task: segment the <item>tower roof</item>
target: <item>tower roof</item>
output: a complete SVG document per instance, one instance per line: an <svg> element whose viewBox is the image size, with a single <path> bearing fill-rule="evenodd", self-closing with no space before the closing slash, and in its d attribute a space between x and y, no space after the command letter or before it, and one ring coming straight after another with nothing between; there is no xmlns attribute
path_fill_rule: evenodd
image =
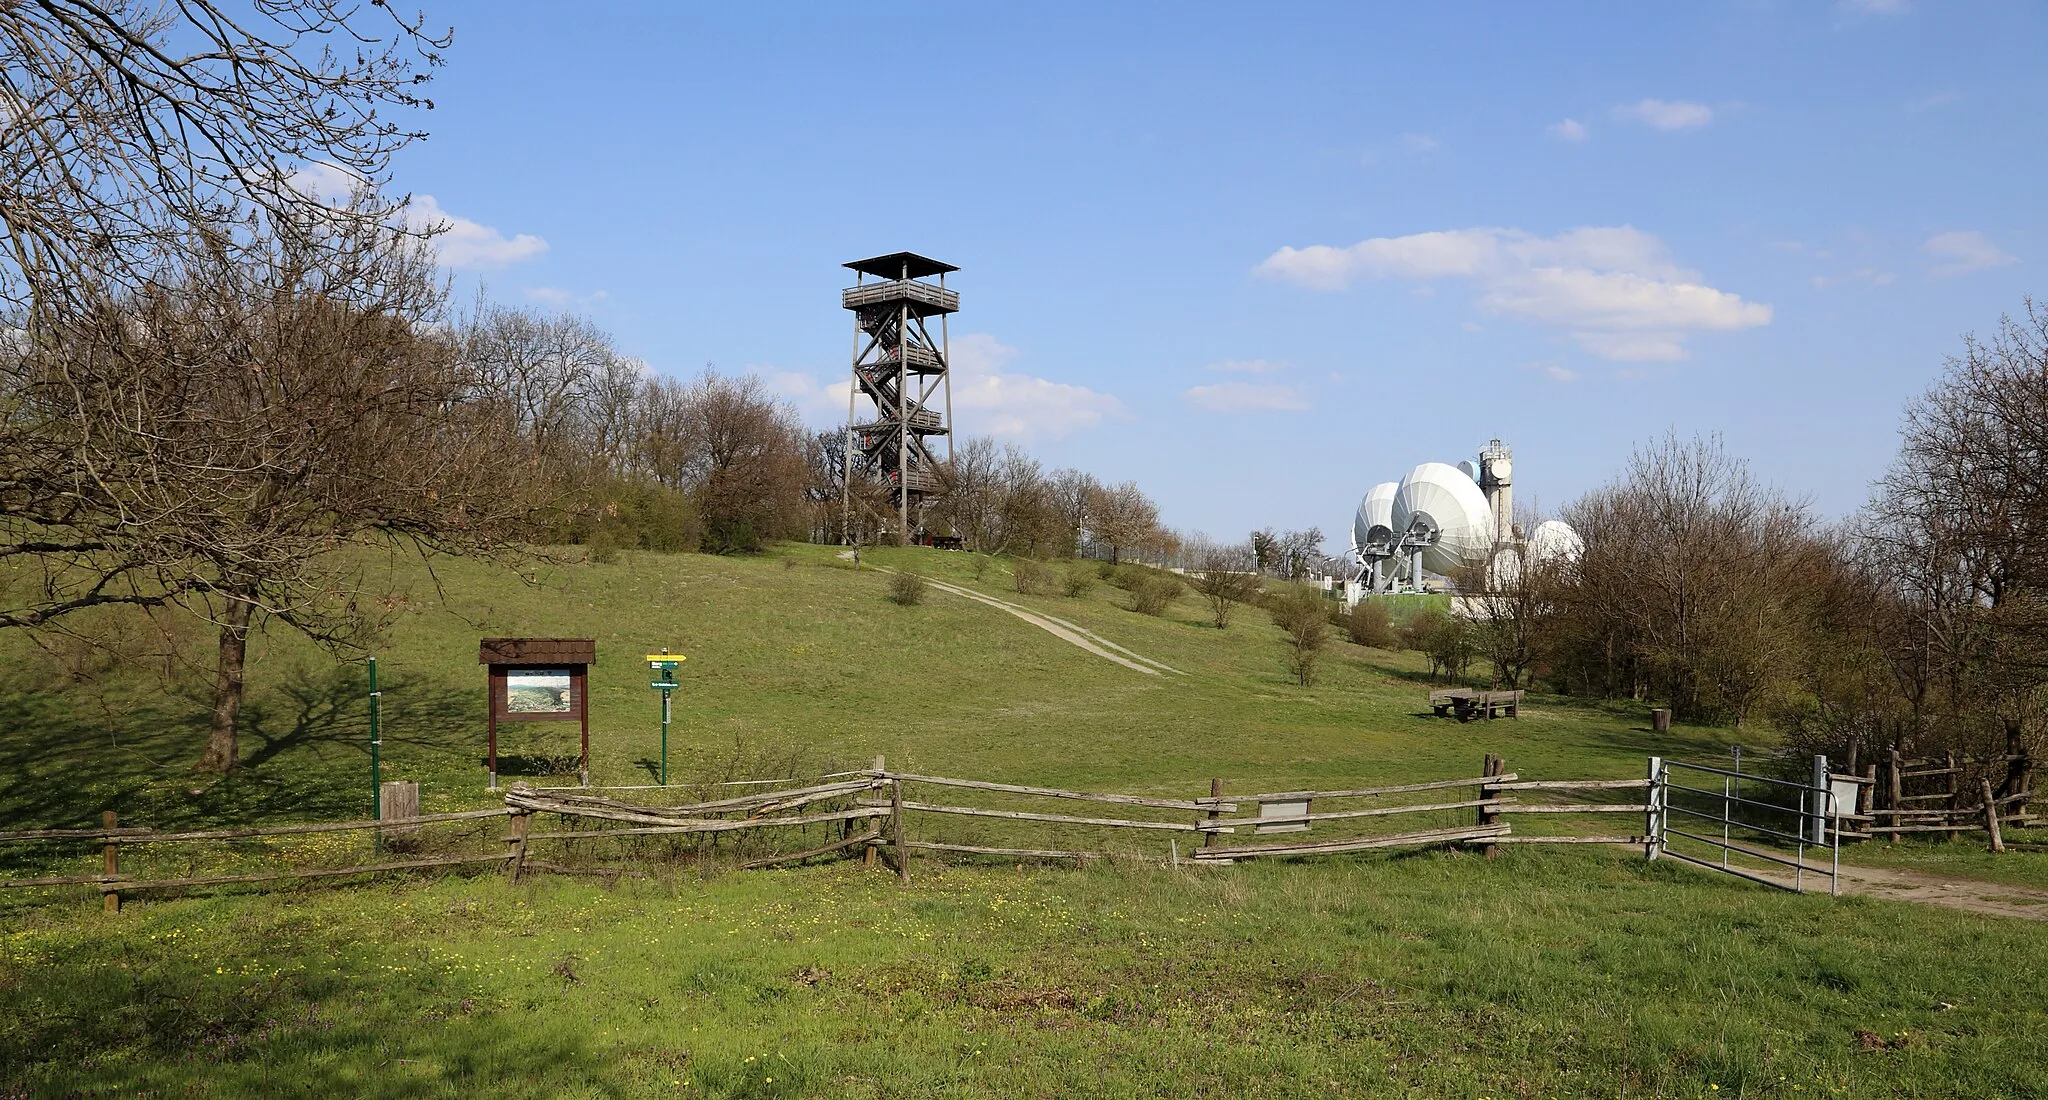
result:
<svg viewBox="0 0 2048 1100"><path fill-rule="evenodd" d="M922 278L957 271L958 267L909 252L899 252L846 263L844 267L866 274L890 280L905 278L906 267L908 278Z"/></svg>

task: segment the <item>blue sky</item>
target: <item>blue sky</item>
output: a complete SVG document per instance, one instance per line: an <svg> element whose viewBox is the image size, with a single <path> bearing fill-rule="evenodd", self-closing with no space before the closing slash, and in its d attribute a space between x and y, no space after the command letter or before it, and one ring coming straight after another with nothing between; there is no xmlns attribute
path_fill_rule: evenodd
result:
<svg viewBox="0 0 2048 1100"><path fill-rule="evenodd" d="M2031 4L1914 2L1538 5L572 5L498 2L431 5L458 39L432 89L431 139L403 154L395 182L456 222L443 261L498 300L585 311L661 373L757 370L819 425L842 420L851 318L836 305L845 260L909 248L956 264L964 308L953 320L958 432L1019 439L1045 460L1143 484L1175 527L1233 536L1258 525L1321 526L1338 545L1364 490L1425 460L1457 461L1494 435L1516 448L1517 497L1554 508L1610 477L1636 443L1666 431L1719 432L1766 477L1836 516L1857 508L1894 449L1899 411L1971 332L2020 307L2048 253L2041 217L2044 9Z"/></svg>

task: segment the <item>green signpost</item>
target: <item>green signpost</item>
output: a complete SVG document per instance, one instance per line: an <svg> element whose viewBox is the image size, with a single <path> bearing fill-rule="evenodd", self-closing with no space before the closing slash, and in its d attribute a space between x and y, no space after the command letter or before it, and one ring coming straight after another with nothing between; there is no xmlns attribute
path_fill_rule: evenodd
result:
<svg viewBox="0 0 2048 1100"><path fill-rule="evenodd" d="M672 692L680 686L675 677L676 670L686 658L680 654L670 654L665 648L661 653L647 655L648 666L661 677L650 683L650 688L661 691L661 731L660 784L665 787L668 782L668 737L672 715L671 702Z"/></svg>

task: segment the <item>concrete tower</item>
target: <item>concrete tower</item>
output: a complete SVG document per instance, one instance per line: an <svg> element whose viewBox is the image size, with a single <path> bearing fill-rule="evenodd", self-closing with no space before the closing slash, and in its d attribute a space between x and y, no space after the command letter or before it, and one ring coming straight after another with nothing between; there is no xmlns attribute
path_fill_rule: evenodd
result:
<svg viewBox="0 0 2048 1100"><path fill-rule="evenodd" d="M1496 536L1499 542L1506 543L1514 538L1512 506L1512 472L1511 449L1495 437L1480 454L1478 483L1486 498L1494 519Z"/></svg>

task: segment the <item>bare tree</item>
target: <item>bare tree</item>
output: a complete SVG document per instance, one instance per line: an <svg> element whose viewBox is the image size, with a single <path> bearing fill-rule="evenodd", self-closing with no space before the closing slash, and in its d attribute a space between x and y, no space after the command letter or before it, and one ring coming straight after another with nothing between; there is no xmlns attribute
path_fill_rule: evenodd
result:
<svg viewBox="0 0 2048 1100"><path fill-rule="evenodd" d="M1260 579L1249 550L1245 547L1212 545L1196 552L1193 585L1209 607L1212 621L1218 629L1226 629L1238 606L1256 596L1260 587Z"/></svg>
<svg viewBox="0 0 2048 1100"><path fill-rule="evenodd" d="M212 250L203 239L179 265L180 281L147 288L117 309L51 325L5 359L4 388L15 414L0 421L0 450L11 457L0 491L0 559L33 564L37 583L10 587L0 626L37 626L95 605L187 606L220 624L212 732L203 763L219 770L234 766L247 634L263 618L277 619L327 646L350 648L378 623L362 599L366 547L477 555L505 555L549 490L544 471L525 470L506 405L432 329L443 291L423 246L387 237L354 249L301 248L288 236L260 259L252 249Z"/></svg>
<svg viewBox="0 0 2048 1100"><path fill-rule="evenodd" d="M1753 479L1744 462L1729 455L1716 437L1685 441L1671 436L1638 451L1620 478L1576 502L1565 515L1585 540L1585 551L1571 566L1565 613L1572 637L1570 659L1604 666L1608 688L1662 695L1682 714L1726 713L1740 723L1787 661L1801 615L1799 573L1812 546L1812 520L1806 506Z"/></svg>
<svg viewBox="0 0 2048 1100"><path fill-rule="evenodd" d="M1064 544L1056 549L1060 556L1072 556L1078 552L1083 536L1091 521L1089 507L1102 491L1101 483L1092 475L1072 468L1061 468L1048 477L1048 490L1053 512L1061 523Z"/></svg>
<svg viewBox="0 0 2048 1100"><path fill-rule="evenodd" d="M1879 620L1883 646L1912 715L1912 737L1925 743L2021 739L2037 729L2048 712L2048 475L2041 460L2048 444L2048 317L2029 301L2023 319L2004 318L1990 343L1967 337L1962 355L1949 359L1942 378L1907 410L1900 453L1864 515L1859 534L1863 560L1880 582L1892 613ZM1986 718L1998 729L1980 730Z"/></svg>
<svg viewBox="0 0 2048 1100"><path fill-rule="evenodd" d="M0 207L7 245L0 253L0 298L34 331L57 316L86 316L162 277L182 259L192 236L259 220L272 236L295 236L294 247L362 247L369 234L325 231L336 218L389 226L397 219L404 201L374 199L394 153L423 134L394 120L412 109L433 107L420 93L450 39L382 2L366 6L334 0L255 0L238 15L214 0L160 4L134 0L25 0L0 7ZM289 176L294 168L336 171L364 185L366 199L336 212ZM216 247L236 247L230 235Z"/></svg>
<svg viewBox="0 0 2048 1100"><path fill-rule="evenodd" d="M1089 494L1085 505L1090 531L1096 541L1109 549L1111 564L1119 563L1125 554L1156 540L1160 529L1157 508L1132 480L1112 486L1098 486Z"/></svg>
<svg viewBox="0 0 2048 1100"><path fill-rule="evenodd" d="M768 542L800 534L805 477L804 433L794 411L770 395L758 376L728 378L708 370L690 385L681 402L680 442L683 477L698 502L706 549L721 553L758 550Z"/></svg>
<svg viewBox="0 0 2048 1100"><path fill-rule="evenodd" d="M570 451L580 445L598 453L588 457L601 459L614 450L623 450L629 427L627 410L638 381L633 371L615 352L610 336L586 319L568 313L550 316L500 306L482 305L463 328L463 348L481 382L507 402L520 431L528 436L534 454L558 461L583 457Z"/></svg>

